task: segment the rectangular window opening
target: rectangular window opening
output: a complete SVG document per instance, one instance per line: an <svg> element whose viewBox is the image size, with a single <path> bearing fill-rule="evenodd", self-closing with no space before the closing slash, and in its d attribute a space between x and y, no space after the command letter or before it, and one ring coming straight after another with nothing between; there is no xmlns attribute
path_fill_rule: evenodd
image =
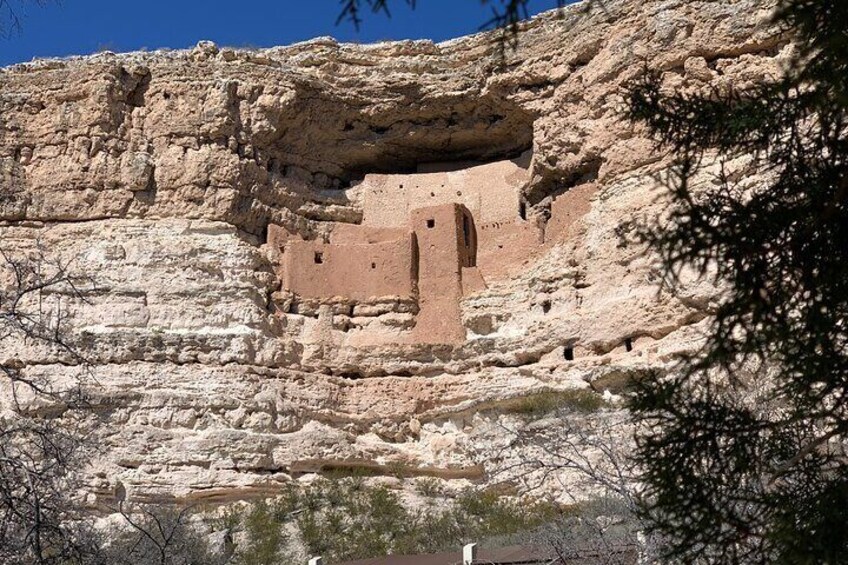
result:
<svg viewBox="0 0 848 565"><path fill-rule="evenodd" d="M435 227L435 220L433 219L428 219L426 222L427 228L431 229Z"/></svg>
<svg viewBox="0 0 848 565"><path fill-rule="evenodd" d="M563 356L566 361L573 361L574 359L574 351L573 347L565 347L564 351L563 352Z"/></svg>
<svg viewBox="0 0 848 565"><path fill-rule="evenodd" d="M323 253L321 252L315 252L314 255L314 263L317 264L323 264L324 260Z"/></svg>
<svg viewBox="0 0 848 565"><path fill-rule="evenodd" d="M630 353L633 349L633 339L629 337L624 339L625 350Z"/></svg>
<svg viewBox="0 0 848 565"><path fill-rule="evenodd" d="M375 262L372 262L371 265L371 269L376 269L377 266Z"/></svg>

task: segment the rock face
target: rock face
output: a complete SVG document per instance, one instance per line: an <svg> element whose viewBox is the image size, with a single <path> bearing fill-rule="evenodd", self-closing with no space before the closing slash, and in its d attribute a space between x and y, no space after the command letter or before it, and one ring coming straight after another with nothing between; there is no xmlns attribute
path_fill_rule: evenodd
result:
<svg viewBox="0 0 848 565"><path fill-rule="evenodd" d="M82 300L62 295L68 327L90 361L104 455L91 468L93 492L106 502L121 482L131 498L218 501L265 493L302 474L356 468L486 482L498 418L491 409L534 391L590 386L601 393L646 370L667 367L676 353L694 344L720 289L697 278L674 294L662 289L660 264L630 237L638 221L662 221L664 185L670 162L623 114L623 86L647 65L663 72L668 88L697 89L751 84L777 74L790 46L766 27L772 4L755 0L612 1L572 5L559 17L546 13L526 25L518 49L500 57L489 33L438 44L422 41L350 46L326 39L259 51L220 49L206 42L189 51L113 54L36 62L0 69L0 248L20 254L40 246L92 278ZM0 343L0 358L20 361L28 374L65 380L81 370L62 353L8 340ZM725 166L745 181L745 160ZM708 165L696 181L712 182Z"/></svg>

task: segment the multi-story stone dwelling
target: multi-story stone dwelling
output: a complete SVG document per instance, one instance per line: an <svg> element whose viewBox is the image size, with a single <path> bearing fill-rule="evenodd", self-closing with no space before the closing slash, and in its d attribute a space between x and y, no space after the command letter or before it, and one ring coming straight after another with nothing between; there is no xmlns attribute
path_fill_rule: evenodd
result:
<svg viewBox="0 0 848 565"><path fill-rule="evenodd" d="M329 304L341 302L354 303L393 298L418 305L414 325L409 331L372 336L375 342L458 343L467 339L459 308L461 299L486 288L488 283L508 276L545 248L545 244L567 236L570 225L587 211L592 185L567 192L553 202L550 219L529 216L521 193L528 180L529 153L517 159L478 165L424 164L414 174L367 174L358 189L363 211L362 224L334 223L328 239L305 239L276 225L269 230L269 241L281 250L280 275L284 290L292 293L295 299L310 299Z"/></svg>

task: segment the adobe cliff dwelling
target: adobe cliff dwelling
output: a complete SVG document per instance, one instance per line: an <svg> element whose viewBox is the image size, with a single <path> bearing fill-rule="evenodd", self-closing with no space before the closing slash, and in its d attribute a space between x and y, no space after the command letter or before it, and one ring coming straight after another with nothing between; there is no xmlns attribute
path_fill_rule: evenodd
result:
<svg viewBox="0 0 848 565"><path fill-rule="evenodd" d="M578 186L553 199L548 217L529 217L524 195L529 181L530 154L523 154L520 158L481 165L424 164L413 174L368 174L354 190L362 208L362 224L331 222L326 237L309 240L278 225L270 225L267 239L279 264L278 274L285 294L289 295L288 312L317 314L323 329L351 332L346 341L349 345L366 346L386 343L439 344L459 344L467 340L467 330L462 321L460 301L486 289L488 283L505 280L530 264L531 260L554 242L565 242L570 227L587 212L594 184ZM399 305L381 313L409 315L408 326L374 325L365 305L376 303Z"/></svg>
<svg viewBox="0 0 848 565"><path fill-rule="evenodd" d="M205 41L192 49L42 60L0 69L0 239L3 249L23 253L42 247L94 279L79 295L57 290L48 299L61 304L71 336L86 348L103 452L88 477L92 504L110 504L119 491L136 500L220 502L275 492L292 480L341 469L394 477L435 477L451 486L496 482L497 464L522 455L505 449L503 432L519 399L546 391L585 390L605 399L645 372L666 370L679 352L695 347L720 290L692 276L676 295L662 288L660 264L633 237L638 221L662 222L669 161L622 113L621 88L649 62L674 89L708 89L779 73L787 52L785 41L764 28L769 8L757 0L659 2L614 0L569 6L561 19L547 13L528 22L517 50L500 59L488 33L437 44L423 40L350 46L327 38L262 50L222 48ZM0 354L33 378L72 379L81 368L66 352L6 341ZM723 171L745 180L745 161L739 160ZM708 183L719 169L709 163L695 182ZM560 492L554 481L533 487Z"/></svg>

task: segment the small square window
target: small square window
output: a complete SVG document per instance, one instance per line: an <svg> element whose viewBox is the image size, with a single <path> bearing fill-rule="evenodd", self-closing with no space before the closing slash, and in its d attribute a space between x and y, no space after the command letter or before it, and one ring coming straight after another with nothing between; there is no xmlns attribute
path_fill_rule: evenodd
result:
<svg viewBox="0 0 848 565"><path fill-rule="evenodd" d="M371 269L376 269L377 266L376 263L372 262L371 265Z"/></svg>
<svg viewBox="0 0 848 565"><path fill-rule="evenodd" d="M566 361L573 361L574 359L574 351L572 347L566 347L563 352L563 356Z"/></svg>
<svg viewBox="0 0 848 565"><path fill-rule="evenodd" d="M431 229L435 227L435 220L433 219L428 219L426 222L427 228Z"/></svg>
<svg viewBox="0 0 848 565"><path fill-rule="evenodd" d="M324 260L323 253L321 252L315 252L314 255L314 263L317 264L323 264L323 258Z"/></svg>

